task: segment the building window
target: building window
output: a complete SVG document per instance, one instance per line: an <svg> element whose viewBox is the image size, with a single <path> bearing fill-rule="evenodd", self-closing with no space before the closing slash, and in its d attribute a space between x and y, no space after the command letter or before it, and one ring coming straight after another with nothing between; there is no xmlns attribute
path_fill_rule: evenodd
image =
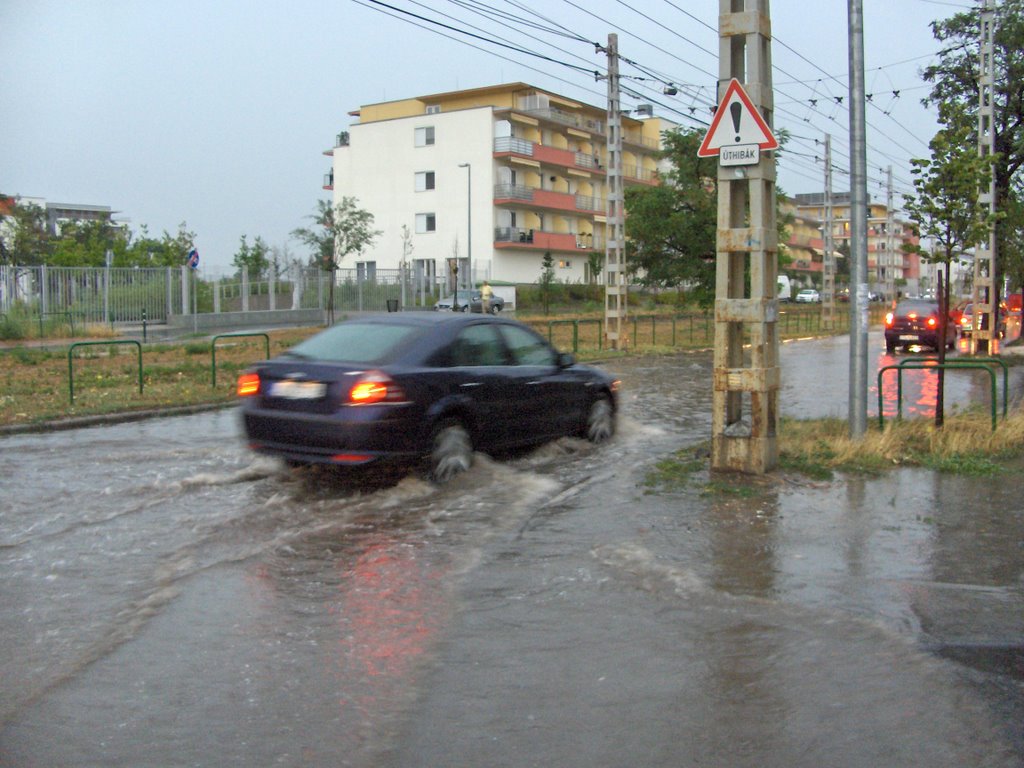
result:
<svg viewBox="0 0 1024 768"><path fill-rule="evenodd" d="M426 114L436 114L441 112L441 105L437 104L432 105L427 105L426 110Z"/></svg>
<svg viewBox="0 0 1024 768"><path fill-rule="evenodd" d="M416 215L416 233L422 234L436 231L436 217L434 213L422 213Z"/></svg>
<svg viewBox="0 0 1024 768"><path fill-rule="evenodd" d="M415 175L415 191L420 192L435 189L435 172L431 171L426 172L417 172Z"/></svg>
<svg viewBox="0 0 1024 768"><path fill-rule="evenodd" d="M415 128L415 147L433 146L435 142L435 137L434 126Z"/></svg>
<svg viewBox="0 0 1024 768"><path fill-rule="evenodd" d="M357 280L360 282L376 280L376 261L367 261L365 262L356 262L357 274Z"/></svg>
<svg viewBox="0 0 1024 768"><path fill-rule="evenodd" d="M572 265L571 260L559 260L559 268L564 269L571 269Z"/></svg>

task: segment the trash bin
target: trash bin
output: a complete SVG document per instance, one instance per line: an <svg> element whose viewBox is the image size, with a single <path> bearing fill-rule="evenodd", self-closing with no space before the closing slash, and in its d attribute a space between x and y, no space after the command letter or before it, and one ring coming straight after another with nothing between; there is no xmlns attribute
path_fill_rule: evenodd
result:
<svg viewBox="0 0 1024 768"><path fill-rule="evenodd" d="M387 309L388 312L398 312L399 301L398 299L386 299Z"/></svg>

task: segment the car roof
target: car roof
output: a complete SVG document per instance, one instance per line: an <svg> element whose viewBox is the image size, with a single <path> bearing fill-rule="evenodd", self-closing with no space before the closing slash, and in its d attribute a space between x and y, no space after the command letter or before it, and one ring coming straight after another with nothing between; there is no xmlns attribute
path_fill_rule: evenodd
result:
<svg viewBox="0 0 1024 768"><path fill-rule="evenodd" d="M445 325L465 325L477 323L514 324L519 324L507 318L501 318L486 314L439 312L430 310L391 313L386 312L358 314L347 318L337 323L363 323L420 327L433 327Z"/></svg>

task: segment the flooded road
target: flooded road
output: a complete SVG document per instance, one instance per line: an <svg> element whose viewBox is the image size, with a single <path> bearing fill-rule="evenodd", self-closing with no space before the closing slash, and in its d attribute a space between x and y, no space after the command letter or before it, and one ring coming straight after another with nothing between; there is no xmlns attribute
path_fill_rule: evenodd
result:
<svg viewBox="0 0 1024 768"><path fill-rule="evenodd" d="M233 410L68 432L0 438L0 766L702 766L1018 766L1024 764L1024 596L1024 508L1016 481L941 476L921 469L818 483L782 476L707 493L707 472L672 492L648 493L643 481L656 460L710 436L710 355L616 361L624 392L619 436L605 447L568 439L501 462L480 457L471 472L440 489L413 476L360 484L325 471L292 472L244 450ZM843 338L785 345L783 415L846 417L848 348ZM989 401L986 378L968 373L946 377L950 402ZM904 413L926 412L930 372L907 373ZM1018 398L1023 384L1016 368L1009 389Z"/></svg>

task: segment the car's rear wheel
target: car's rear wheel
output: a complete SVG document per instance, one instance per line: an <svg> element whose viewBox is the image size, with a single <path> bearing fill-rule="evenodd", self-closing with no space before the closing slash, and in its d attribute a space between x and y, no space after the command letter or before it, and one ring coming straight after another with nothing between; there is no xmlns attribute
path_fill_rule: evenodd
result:
<svg viewBox="0 0 1024 768"><path fill-rule="evenodd" d="M886 350L887 354L894 354L896 349L896 344L887 340L886 343Z"/></svg>
<svg viewBox="0 0 1024 768"><path fill-rule="evenodd" d="M491 314L496 315L500 312L501 308L500 306L496 304L492 304L490 308L490 312Z"/></svg>
<svg viewBox="0 0 1024 768"><path fill-rule="evenodd" d="M464 312L462 313L469 312L470 308L471 307L467 304L462 306L459 311Z"/></svg>
<svg viewBox="0 0 1024 768"><path fill-rule="evenodd" d="M473 460L473 444L469 433L460 421L453 419L449 419L440 423L434 431L430 459L430 478L440 484L446 482L456 475L469 469Z"/></svg>
<svg viewBox="0 0 1024 768"><path fill-rule="evenodd" d="M611 401L606 395L602 395L591 404L587 417L585 432L585 437L593 443L601 443L606 441L614 435L615 427L615 416Z"/></svg>

